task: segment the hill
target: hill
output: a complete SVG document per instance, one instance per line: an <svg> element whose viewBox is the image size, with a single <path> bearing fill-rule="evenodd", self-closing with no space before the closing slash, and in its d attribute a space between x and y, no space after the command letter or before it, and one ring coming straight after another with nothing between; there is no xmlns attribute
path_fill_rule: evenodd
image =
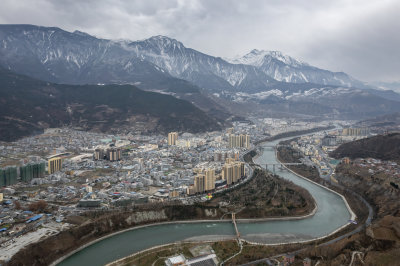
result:
<svg viewBox="0 0 400 266"><path fill-rule="evenodd" d="M214 118L209 116L189 102L168 95L152 92L143 91L132 85L65 85L46 82L19 75L4 69L0 69L0 92L2 96L0 100L0 140L9 141L41 131L46 128L51 127L71 126L86 130L93 130L105 132L138 132L136 131L165 133L169 131L181 131L196 132L220 129L219 122Z"/></svg>
<svg viewBox="0 0 400 266"><path fill-rule="evenodd" d="M364 139L363 139L340 145L337 149L330 154L331 157L338 158L348 157L352 158L367 158L369 157L378 159L387 160L400 161L400 133L393 133L386 135L379 135Z"/></svg>

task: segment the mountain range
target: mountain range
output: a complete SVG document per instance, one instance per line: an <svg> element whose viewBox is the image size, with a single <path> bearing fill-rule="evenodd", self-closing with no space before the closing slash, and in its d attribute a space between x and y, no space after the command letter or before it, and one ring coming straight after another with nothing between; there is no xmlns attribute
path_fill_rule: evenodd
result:
<svg viewBox="0 0 400 266"><path fill-rule="evenodd" d="M11 71L37 79L53 83L82 85L87 84L130 84L144 90L167 94L190 102L210 116L222 121L236 114L244 116L250 113L269 115L307 116L329 118L346 118L357 119L400 111L400 94L390 90L381 90L355 79L343 72L333 72L315 67L277 51L253 50L246 55L228 59L208 55L187 47L177 40L163 36L154 36L148 39L136 41L126 40L108 40L95 37L80 31L68 32L56 27L45 27L30 25L0 25L0 66Z"/></svg>
<svg viewBox="0 0 400 266"><path fill-rule="evenodd" d="M30 25L0 25L0 64L4 67L40 79L59 83L80 84L115 83L134 83L143 86L174 90L174 86L155 84L159 81L173 78L181 78L181 83L190 86L184 80L188 81L200 87L213 91L233 90L240 91L262 91L281 81L296 83L307 83L351 87L366 86L362 83L341 72L336 73L314 67L278 52L270 52L255 50L244 56L227 61L219 57L213 57L186 47L179 41L163 36L155 36L145 40L137 41L120 40L116 41L96 38L88 34L77 31L72 33L53 27L41 27Z"/></svg>

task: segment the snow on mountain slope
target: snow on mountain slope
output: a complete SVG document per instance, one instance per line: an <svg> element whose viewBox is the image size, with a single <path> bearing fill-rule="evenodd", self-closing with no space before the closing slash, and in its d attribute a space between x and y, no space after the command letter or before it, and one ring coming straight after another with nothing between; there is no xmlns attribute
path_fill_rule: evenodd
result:
<svg viewBox="0 0 400 266"><path fill-rule="evenodd" d="M266 51L254 50L242 57L227 61L219 57L213 57L186 47L180 41L160 35L139 41L122 40L116 41L100 39L78 31L71 33L52 27L41 27L30 25L0 25L0 64L7 68L41 79L65 83L83 84L88 83L122 83L149 82L150 79L161 80L167 77L174 77L187 80L198 86L214 92L225 90L232 91L246 91L250 92L267 90L270 84L279 81L299 83L309 82L319 84L352 87L358 87L363 84L355 80L344 73L336 73L316 68L277 51Z"/></svg>
<svg viewBox="0 0 400 266"><path fill-rule="evenodd" d="M79 84L96 83L127 83L142 82L149 78L158 80L171 77L168 73L162 71L152 63L142 60L126 50L120 43L108 40L99 39L84 33L76 31L72 33L56 28L41 27L30 25L0 25L0 64L5 68L40 79L62 83Z"/></svg>
<svg viewBox="0 0 400 266"><path fill-rule="evenodd" d="M207 55L193 49L187 48L179 41L163 36L154 36L148 39L132 42L127 45L127 49L136 53L136 56L153 63L168 71L171 75L188 80L204 88L212 90L224 89L231 89L240 88L244 80L249 78L254 79L258 79L258 83L261 87L267 83L275 81L264 73L258 70L253 66L239 65L231 64L220 58ZM213 80L219 84L209 84L208 80Z"/></svg>
<svg viewBox="0 0 400 266"><path fill-rule="evenodd" d="M339 104L348 96L352 94L354 106L358 106L361 98L372 104L374 96L378 102L384 99L394 101L400 96L393 92L379 91L368 88L362 88L364 84L341 72L332 72L314 67L277 51L272 52L255 50L244 56L227 61L219 57L214 57L186 47L179 41L163 36L155 36L148 39L137 41L100 39L78 31L71 33L58 28L52 28L29 25L0 25L0 65L7 69L39 79L53 82L74 84L125 83L135 84L145 89L189 94L199 92L198 87L204 88L211 94L216 94L228 101L253 101L276 104L282 101L290 102L323 100L325 105ZM209 100L201 106L210 105ZM364 106L359 110L366 110L368 106ZM342 104L339 108L348 108ZM289 111L296 112L294 107ZM327 99L333 99L331 104ZM305 108L306 104L300 107Z"/></svg>
<svg viewBox="0 0 400 266"><path fill-rule="evenodd" d="M268 51L253 49L251 52L243 56L238 56L232 59L225 58L227 61L236 64L242 64L251 65L259 67L263 65L266 61L270 61L273 59L279 60L285 64L293 67L310 66L306 63L298 60L292 57L283 54L279 51Z"/></svg>
<svg viewBox="0 0 400 266"><path fill-rule="evenodd" d="M287 55L285 55L278 51L267 51L254 49L249 53L241 57L239 56L232 59L225 59L234 64L243 64L255 66L263 72L277 80L287 82L302 83L307 82L326 85L330 85L352 87L364 88L365 84L357 80L342 72L333 72L317 68Z"/></svg>

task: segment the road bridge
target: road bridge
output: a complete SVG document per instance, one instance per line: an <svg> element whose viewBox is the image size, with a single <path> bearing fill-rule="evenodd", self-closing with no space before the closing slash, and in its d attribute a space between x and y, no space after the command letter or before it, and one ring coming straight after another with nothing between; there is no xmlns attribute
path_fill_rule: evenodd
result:
<svg viewBox="0 0 400 266"><path fill-rule="evenodd" d="M237 238L239 239L240 238L240 234L237 227L236 220L236 216L235 218L236 214L234 213L232 213L232 222L234 225L235 230Z"/></svg>
<svg viewBox="0 0 400 266"><path fill-rule="evenodd" d="M259 146L259 149L262 150L265 148L270 148L285 147L291 147L291 145L285 144L277 144L275 145L265 145Z"/></svg>
<svg viewBox="0 0 400 266"><path fill-rule="evenodd" d="M268 166L272 166L273 172L274 174L275 172L275 167L278 166L279 166L281 170L283 170L283 166L297 165L301 165L304 163L267 163L269 164L265 164L265 169L268 170Z"/></svg>

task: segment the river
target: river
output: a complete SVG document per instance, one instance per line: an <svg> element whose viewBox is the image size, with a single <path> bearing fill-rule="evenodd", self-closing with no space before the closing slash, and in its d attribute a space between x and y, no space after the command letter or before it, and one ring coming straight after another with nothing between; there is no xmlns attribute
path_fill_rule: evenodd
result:
<svg viewBox="0 0 400 266"><path fill-rule="evenodd" d="M237 221L237 226L242 238L248 241L269 244L304 241L328 235L347 224L351 216L343 198L339 195L322 187L297 176L287 170L276 167L276 174L308 190L315 200L318 207L315 215L304 219L255 222L250 223ZM122 232L95 243L75 253L58 264L62 266L89 265L103 265L136 252L155 246L185 240L208 240L226 237L234 237L235 232L231 222L198 222L194 223L175 223L149 226ZM254 162L265 167L266 164L277 163L273 147L283 139L265 143L263 152Z"/></svg>

